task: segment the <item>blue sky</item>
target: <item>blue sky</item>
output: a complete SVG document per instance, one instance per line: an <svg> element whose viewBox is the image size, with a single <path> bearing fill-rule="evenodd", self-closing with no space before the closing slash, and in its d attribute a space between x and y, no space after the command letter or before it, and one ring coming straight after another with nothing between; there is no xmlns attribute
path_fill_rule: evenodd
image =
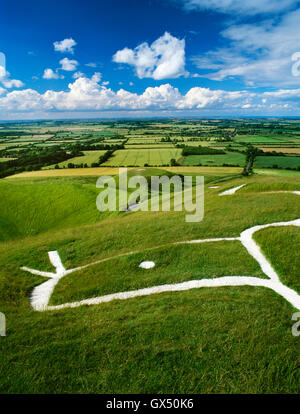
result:
<svg viewBox="0 0 300 414"><path fill-rule="evenodd" d="M299 104L300 90L300 8L298 0L245 0L109 0L89 1L67 0L44 2L34 0L20 1L0 1L0 51L5 55L6 65L0 55L0 119L68 118L93 117L196 116L202 117L217 116L300 116Z"/></svg>

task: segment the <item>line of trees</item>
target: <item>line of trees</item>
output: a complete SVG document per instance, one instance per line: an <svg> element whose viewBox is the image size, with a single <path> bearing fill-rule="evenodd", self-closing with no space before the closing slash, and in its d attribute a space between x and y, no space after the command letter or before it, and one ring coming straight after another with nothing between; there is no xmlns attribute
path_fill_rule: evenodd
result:
<svg viewBox="0 0 300 414"><path fill-rule="evenodd" d="M227 153L223 150L217 149L211 147L207 147L197 146L199 147L193 146L183 146L182 155L182 156L197 155L210 155L225 154Z"/></svg>
<svg viewBox="0 0 300 414"><path fill-rule="evenodd" d="M81 155L83 153L77 152L68 153L64 150L56 147L55 148L51 147L49 148L45 148L41 150L32 150L21 154L19 158L0 163L0 178L15 174L20 172L38 170L45 166L59 163L75 156Z"/></svg>

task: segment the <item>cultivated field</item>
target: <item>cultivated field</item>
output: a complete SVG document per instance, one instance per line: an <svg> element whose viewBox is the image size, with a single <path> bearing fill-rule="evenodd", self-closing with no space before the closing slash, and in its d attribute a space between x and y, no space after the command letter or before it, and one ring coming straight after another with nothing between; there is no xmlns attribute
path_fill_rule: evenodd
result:
<svg viewBox="0 0 300 414"><path fill-rule="evenodd" d="M69 163L78 164L85 164L89 167L94 163L98 162L100 156L102 156L105 152L104 150L100 151L94 150L96 151L84 151L83 153L84 155L72 158L69 159L58 164L59 168L67 168ZM50 166L44 168L48 169L52 169L56 166Z"/></svg>
<svg viewBox="0 0 300 414"><path fill-rule="evenodd" d="M143 166L146 164L149 166L160 166L169 165L171 158L177 159L180 157L181 151L178 149L167 149L163 148L161 149L157 148L155 149L146 149L120 150L116 151L113 155L108 161L104 163L104 166Z"/></svg>
<svg viewBox="0 0 300 414"><path fill-rule="evenodd" d="M244 166L245 162L245 155L238 153L228 153L224 155L191 155L184 158L183 165L190 166L196 165L215 166L223 166L223 164L231 165Z"/></svg>

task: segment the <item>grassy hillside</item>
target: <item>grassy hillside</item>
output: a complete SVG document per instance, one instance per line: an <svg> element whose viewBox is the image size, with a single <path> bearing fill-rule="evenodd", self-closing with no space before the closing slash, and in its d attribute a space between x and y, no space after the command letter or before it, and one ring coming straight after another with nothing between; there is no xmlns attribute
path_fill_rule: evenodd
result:
<svg viewBox="0 0 300 414"><path fill-rule="evenodd" d="M32 235L50 230L58 229L100 221L104 217L95 208L95 199L98 192L95 186L95 179L87 178L80 178L71 180L66 179L54 180L50 182L46 180L37 181L26 180L10 181L0 180L0 192L6 196L0 198L0 241Z"/></svg>
<svg viewBox="0 0 300 414"><path fill-rule="evenodd" d="M3 197L0 202L1 231L0 256L0 311L5 313L7 321L7 336L0 339L0 388L2 392L19 393L58 393L62 392L99 393L299 393L299 338L291 335L293 307L270 289L258 287L201 288L183 292L170 292L98 305L36 313L30 306L29 297L33 287L47 280L20 270L21 265L46 271L54 271L46 253L51 250L58 250L65 267L69 269L102 259L112 258L106 262L67 276L58 283L51 302L55 304L126 290L199 278L212 278L223 275L244 275L264 277L256 263L237 241L189 245L168 246L175 242L202 238L235 237L250 226L300 218L300 197L285 193L268 193L273 190L300 189L300 173L289 176L256 175L246 178L208 174L208 180L215 183L205 185L205 219L199 223L185 223L185 212L133 212L102 215L96 210L96 177L21 178L0 180ZM286 284L299 290L298 270L300 262L299 228L271 228L257 233L256 239ZM232 197L219 197L217 193L242 184L248 184ZM153 260L157 265L151 270L139 269L138 264L143 260ZM139 252L119 259L113 256L134 251ZM154 172L145 170L144 175Z"/></svg>

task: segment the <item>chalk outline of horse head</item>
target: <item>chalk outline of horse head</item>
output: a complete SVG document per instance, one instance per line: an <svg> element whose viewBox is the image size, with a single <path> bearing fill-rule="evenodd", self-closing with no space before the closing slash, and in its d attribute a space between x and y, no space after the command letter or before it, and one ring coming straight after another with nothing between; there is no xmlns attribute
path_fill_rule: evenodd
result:
<svg viewBox="0 0 300 414"><path fill-rule="evenodd" d="M65 308L72 308L84 305L94 305L107 302L114 300L123 300L140 296L145 296L157 293L167 292L182 291L204 287L245 286L252 286L265 287L271 289L284 298L296 309L300 310L300 295L292 289L283 284L280 280L278 275L274 269L252 237L254 233L263 229L271 227L294 226L300 227L300 218L286 222L279 222L262 225L258 225L247 229L242 232L239 237L233 237L209 239L192 240L170 243L169 245L208 243L224 241L240 241L247 251L258 263L261 269L268 279L249 276L225 276L209 279L192 280L180 283L160 285L136 290L115 293L106 295L58 305L49 306L49 301L56 285L63 277L72 273L100 263L120 257L140 253L145 250L129 252L100 260L78 267L66 270L63 265L58 252L53 250L48 252L49 259L55 269L55 273L36 270L24 266L20 268L33 274L49 278L47 281L39 285L34 288L30 298L31 306L37 311L57 310ZM221 195L231 195L243 187L243 185L218 194ZM291 193L300 195L300 191L279 191L271 193ZM158 249L164 246L158 246L148 250Z"/></svg>

